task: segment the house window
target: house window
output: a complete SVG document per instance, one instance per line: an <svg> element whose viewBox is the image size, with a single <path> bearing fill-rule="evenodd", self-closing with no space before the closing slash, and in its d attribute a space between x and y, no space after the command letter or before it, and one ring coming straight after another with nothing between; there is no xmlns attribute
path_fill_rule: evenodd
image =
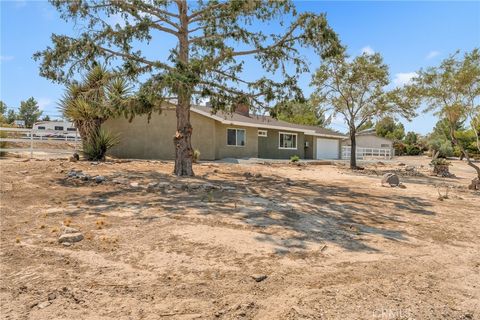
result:
<svg viewBox="0 0 480 320"><path fill-rule="evenodd" d="M76 128L67 128L67 131L76 131Z"/></svg>
<svg viewBox="0 0 480 320"><path fill-rule="evenodd" d="M59 131L63 131L64 127L62 126L56 126L55 125L54 130Z"/></svg>
<svg viewBox="0 0 480 320"><path fill-rule="evenodd" d="M258 136L261 137L267 137L267 130L258 130Z"/></svg>
<svg viewBox="0 0 480 320"><path fill-rule="evenodd" d="M388 148L391 146L388 144L381 144L381 148Z"/></svg>
<svg viewBox="0 0 480 320"><path fill-rule="evenodd" d="M245 138L246 134L244 129L227 129L227 145L230 146L245 146Z"/></svg>
<svg viewBox="0 0 480 320"><path fill-rule="evenodd" d="M279 135L279 149L297 149L297 134L293 133L288 133L280 132Z"/></svg>
<svg viewBox="0 0 480 320"><path fill-rule="evenodd" d="M38 126L38 130L45 130L45 126Z"/></svg>

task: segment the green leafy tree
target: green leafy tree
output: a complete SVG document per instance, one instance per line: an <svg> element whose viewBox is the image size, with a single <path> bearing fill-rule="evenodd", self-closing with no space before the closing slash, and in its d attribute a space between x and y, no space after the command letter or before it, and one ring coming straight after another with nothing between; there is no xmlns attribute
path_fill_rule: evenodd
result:
<svg viewBox="0 0 480 320"><path fill-rule="evenodd" d="M459 122L452 124L449 123L448 119L442 119L438 121L437 122L432 131L431 136L435 138L439 138L447 140L451 141L450 140L450 127L453 126L454 130L457 131L461 131L465 130L465 127L463 126L463 122Z"/></svg>
<svg viewBox="0 0 480 320"><path fill-rule="evenodd" d="M47 115L46 115L40 120L45 121L50 121L50 117Z"/></svg>
<svg viewBox="0 0 480 320"><path fill-rule="evenodd" d="M477 147L476 146L476 134L473 129L467 129L469 130L465 130L457 131L456 130L455 135L459 144L470 154L477 153L478 151ZM461 152L461 151L459 147L455 146L455 155L460 157L463 160L464 156Z"/></svg>
<svg viewBox="0 0 480 320"><path fill-rule="evenodd" d="M418 71L418 77L414 78L411 86L411 93L418 96L427 106L425 111L434 111L436 115L445 120L448 130L448 135L450 140L459 150L462 155L466 158L468 165L475 169L477 175L477 179L480 179L480 167L471 161L468 150L459 142L456 129L458 124L465 123L467 119L478 113L480 96L480 53L478 49L475 49L471 52L467 52L461 58L458 52L443 60L439 66L432 67Z"/></svg>
<svg viewBox="0 0 480 320"><path fill-rule="evenodd" d="M35 122L39 119L42 114L42 112L39 107L37 101L32 97L27 100L21 102L18 114L18 118L25 121L25 126L29 128L31 128Z"/></svg>
<svg viewBox="0 0 480 320"><path fill-rule="evenodd" d="M396 123L393 117L387 116L378 121L375 126L376 131L377 135L393 140L399 141L403 139L405 135L405 131L404 127L402 123Z"/></svg>
<svg viewBox="0 0 480 320"><path fill-rule="evenodd" d="M177 129L173 141L176 152L174 174L179 175L192 175L193 150L191 146L192 127L190 121L190 108L192 101L198 98L208 99L214 110L223 109L230 110L238 103L249 103L252 108L265 109L278 102L302 97L297 84L298 73L308 71L308 63L301 56L298 49L303 46L311 47L324 57L338 53L341 49L337 40L337 36L329 26L323 14L297 13L291 1L253 1L249 0L189 2L185 0L166 1L158 0L132 0L76 1L51 0L53 4L65 20L85 25L84 31L75 36L52 34L53 46L35 54L35 58L41 59L40 75L58 81L63 81L94 58L118 62L120 72L129 77L142 80L141 91L152 94L164 99L176 98ZM261 68L277 77L264 76L257 79L246 79L243 74L245 57L254 57ZM162 53L158 55L147 55L138 48L139 42L162 49ZM278 32L274 34L264 32L263 25L270 25L279 22ZM172 48L165 48L164 37L171 37L176 42ZM108 19L120 16L125 23L112 25ZM170 52L169 58L163 58L165 52ZM292 22L285 23L290 17Z"/></svg>
<svg viewBox="0 0 480 320"><path fill-rule="evenodd" d="M404 140L406 144L411 145L416 145L418 140L418 136L415 132L409 131L406 135Z"/></svg>
<svg viewBox="0 0 480 320"><path fill-rule="evenodd" d="M364 124L373 119L388 115L400 114L408 118L414 114L410 104L405 102L403 96L398 95L397 91L386 92L384 88L389 82L388 66L384 64L381 56L377 53L372 55L364 54L349 61L346 56L338 56L324 60L315 74L312 82L316 89L316 93L323 105L332 107L335 113L342 115L348 127L351 144L351 150L350 167L353 169L357 168L356 159L356 133Z"/></svg>
<svg viewBox="0 0 480 320"><path fill-rule="evenodd" d="M324 127L328 127L331 122L331 117L326 115L326 110L318 106L318 102L314 98L304 101L289 101L277 104L275 107L270 110L270 115L284 121L297 124Z"/></svg>
<svg viewBox="0 0 480 320"><path fill-rule="evenodd" d="M16 120L18 116L14 109L9 109L6 114L6 119L5 119L8 124L13 124L15 120Z"/></svg>
<svg viewBox="0 0 480 320"><path fill-rule="evenodd" d="M438 138L432 138L427 141L427 145L428 147L431 151L433 160L434 160L440 157L440 158L444 158L449 157L453 155L454 150L450 142L450 141L444 139Z"/></svg>
<svg viewBox="0 0 480 320"><path fill-rule="evenodd" d="M375 127L375 125L373 121L371 120L366 121L363 125L361 125L358 129L359 132L362 131L370 129Z"/></svg>
<svg viewBox="0 0 480 320"><path fill-rule="evenodd" d="M6 115L8 107L7 106L3 101L0 101L0 124L2 123L6 123Z"/></svg>
<svg viewBox="0 0 480 320"><path fill-rule="evenodd" d="M6 104L7 103L5 103L2 101L0 101L0 115L5 116L8 108Z"/></svg>

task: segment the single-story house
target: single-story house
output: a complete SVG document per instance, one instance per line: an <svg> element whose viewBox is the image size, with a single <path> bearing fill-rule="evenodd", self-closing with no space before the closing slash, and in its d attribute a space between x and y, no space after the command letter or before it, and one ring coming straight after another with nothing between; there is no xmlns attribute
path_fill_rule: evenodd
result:
<svg viewBox="0 0 480 320"><path fill-rule="evenodd" d="M390 158L394 156L393 140L387 138L381 137L377 135L375 129L368 129L357 133L356 135L357 157L361 158L366 157L375 157ZM346 138L342 140L342 158L349 158L349 150L345 150L343 147L350 147L351 143L350 138Z"/></svg>
<svg viewBox="0 0 480 320"><path fill-rule="evenodd" d="M203 106L191 106L190 119L193 128L192 137L192 148L200 150L201 160L213 160L227 158L249 158L288 159L295 154L302 159L339 159L341 142L345 135L328 129L311 126L298 125L278 120L268 116L250 115L248 107L237 107L236 111L232 113L218 112L213 114L211 108ZM173 137L176 131L176 118L175 109L171 106L166 108L159 114L153 113L149 122L146 115L136 116L131 123L123 117L109 119L104 123L103 128L120 136L120 143L110 151L111 155L122 158L151 159L174 159L175 153L173 142Z"/></svg>

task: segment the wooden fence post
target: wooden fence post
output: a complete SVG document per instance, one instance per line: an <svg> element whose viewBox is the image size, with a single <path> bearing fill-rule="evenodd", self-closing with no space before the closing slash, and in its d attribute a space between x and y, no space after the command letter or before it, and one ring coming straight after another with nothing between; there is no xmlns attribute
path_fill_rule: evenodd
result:
<svg viewBox="0 0 480 320"><path fill-rule="evenodd" d="M33 127L30 131L30 159L34 158L33 157Z"/></svg>

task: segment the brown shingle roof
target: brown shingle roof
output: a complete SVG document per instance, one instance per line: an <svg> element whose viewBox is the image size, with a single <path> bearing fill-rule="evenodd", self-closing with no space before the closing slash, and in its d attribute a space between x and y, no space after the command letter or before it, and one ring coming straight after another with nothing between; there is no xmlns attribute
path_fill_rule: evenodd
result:
<svg viewBox="0 0 480 320"><path fill-rule="evenodd" d="M204 115L224 123L235 122L260 128L268 128L289 129L293 131L299 131L308 134L339 137L340 139L346 136L343 134L329 129L312 126L294 124L276 119L269 116L261 115L250 115L249 117L236 113L230 113L219 111L212 115L212 109L204 106L192 106L191 110Z"/></svg>

